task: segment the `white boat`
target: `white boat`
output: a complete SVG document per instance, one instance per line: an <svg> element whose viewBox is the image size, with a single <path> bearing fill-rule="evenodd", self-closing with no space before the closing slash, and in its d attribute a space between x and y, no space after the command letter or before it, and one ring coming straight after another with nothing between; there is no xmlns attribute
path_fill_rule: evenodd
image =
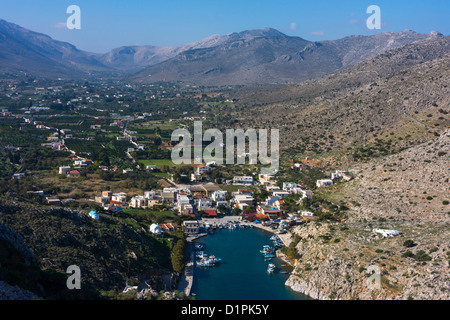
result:
<svg viewBox="0 0 450 320"><path fill-rule="evenodd" d="M267 272L270 273L274 273L276 266L273 264L269 264L268 267Z"/></svg>
<svg viewBox="0 0 450 320"><path fill-rule="evenodd" d="M210 261L215 264L216 263L220 262L221 260L221 258L218 258L213 255L212 255L210 256L209 257L209 261Z"/></svg>
<svg viewBox="0 0 450 320"><path fill-rule="evenodd" d="M210 261L207 259L203 259L197 262L198 267L199 266L210 267L214 266L214 263Z"/></svg>
<svg viewBox="0 0 450 320"><path fill-rule="evenodd" d="M203 259L207 257L208 255L202 251L198 251L200 252L197 252L196 257L200 259Z"/></svg>

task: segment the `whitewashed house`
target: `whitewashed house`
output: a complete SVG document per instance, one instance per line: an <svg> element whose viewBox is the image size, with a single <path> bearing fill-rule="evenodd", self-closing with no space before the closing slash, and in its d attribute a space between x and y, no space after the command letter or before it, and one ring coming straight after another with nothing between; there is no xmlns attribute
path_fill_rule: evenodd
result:
<svg viewBox="0 0 450 320"><path fill-rule="evenodd" d="M333 181L329 179L325 179L321 180L318 180L316 181L316 185L318 188L326 186L330 186L333 185Z"/></svg>
<svg viewBox="0 0 450 320"><path fill-rule="evenodd" d="M211 198L212 196L213 201L217 202L220 201L224 201L227 193L227 191L215 191L213 192Z"/></svg>
<svg viewBox="0 0 450 320"><path fill-rule="evenodd" d="M147 207L147 201L149 200L142 196L134 196L130 201L130 206L134 208L140 208Z"/></svg>
<svg viewBox="0 0 450 320"><path fill-rule="evenodd" d="M233 184L236 185L248 185L253 184L253 177L249 176L235 176L233 179Z"/></svg>
<svg viewBox="0 0 450 320"><path fill-rule="evenodd" d="M156 235L160 235L162 234L162 230L160 226L159 225L154 223L150 227L150 232L151 232Z"/></svg>

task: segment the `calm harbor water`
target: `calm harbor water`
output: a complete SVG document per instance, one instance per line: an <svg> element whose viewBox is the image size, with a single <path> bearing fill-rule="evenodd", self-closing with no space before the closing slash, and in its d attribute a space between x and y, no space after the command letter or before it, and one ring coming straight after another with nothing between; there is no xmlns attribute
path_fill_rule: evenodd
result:
<svg viewBox="0 0 450 320"><path fill-rule="evenodd" d="M264 245L272 245L270 238L272 234L256 228L238 229L232 230L225 229L216 231L214 235L209 235L196 241L204 245L203 251L209 255L214 255L223 260L214 267L208 268L196 266L194 270L194 281L192 291L196 296L197 300L305 300L309 298L292 290L284 284L290 274L279 272L291 270L284 261L277 259L265 261L260 251ZM273 263L278 267L274 274L267 274L268 263Z"/></svg>

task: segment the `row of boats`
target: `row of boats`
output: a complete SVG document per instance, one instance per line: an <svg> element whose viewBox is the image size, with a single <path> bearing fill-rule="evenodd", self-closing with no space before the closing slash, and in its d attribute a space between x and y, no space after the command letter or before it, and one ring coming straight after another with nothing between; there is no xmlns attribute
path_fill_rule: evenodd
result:
<svg viewBox="0 0 450 320"><path fill-rule="evenodd" d="M276 250L284 246L283 242L280 239L277 235L273 235L270 239L273 243L273 246L268 245L264 245L262 249L260 252L263 256L265 260L272 260L275 256L276 258L276 253L275 255ZM275 272L276 268L275 264L271 263L269 263L267 270L268 274L272 274Z"/></svg>
<svg viewBox="0 0 450 320"><path fill-rule="evenodd" d="M205 253L202 249L203 249L203 245L199 243L195 243L197 266L206 267L213 267L217 265L223 259L218 258L213 255L209 255ZM273 246L268 245L264 245L260 252L263 256L265 261L270 260L276 257L275 251L285 245L283 243L277 235L273 235L270 239L273 243ZM276 269L276 265L270 262L268 265L267 272L272 275ZM238 223L228 224L227 228L233 228L240 227ZM229 226L233 225L233 227Z"/></svg>
<svg viewBox="0 0 450 320"><path fill-rule="evenodd" d="M251 224L241 223L238 221L228 221L230 222L222 223L207 224L206 223L205 228L208 232L208 233L213 234L215 230L226 229L233 230L239 228L251 228L255 227Z"/></svg>

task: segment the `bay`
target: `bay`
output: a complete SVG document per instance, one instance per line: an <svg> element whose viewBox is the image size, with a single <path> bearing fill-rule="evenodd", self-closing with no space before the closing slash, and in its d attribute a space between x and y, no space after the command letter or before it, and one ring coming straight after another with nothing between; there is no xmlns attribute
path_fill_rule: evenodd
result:
<svg viewBox="0 0 450 320"><path fill-rule="evenodd" d="M214 267L203 267L195 266L194 271L194 280L192 290L198 300L308 300L307 296L294 291L284 284L290 273L282 273L281 271L289 271L293 268L286 266L286 262L276 258L269 261L265 261L260 251L264 245L272 245L270 238L273 234L257 228L239 228L234 230L227 229L217 230L214 235L209 235L196 241L204 246L202 250L209 255L214 255L223 260ZM277 268L274 274L268 274L267 269L269 263L274 263Z"/></svg>

